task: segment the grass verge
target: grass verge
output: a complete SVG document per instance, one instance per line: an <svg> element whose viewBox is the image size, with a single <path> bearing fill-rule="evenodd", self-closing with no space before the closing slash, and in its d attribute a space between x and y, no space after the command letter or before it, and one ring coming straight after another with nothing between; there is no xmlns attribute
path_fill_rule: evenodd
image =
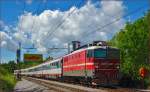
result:
<svg viewBox="0 0 150 92"><path fill-rule="evenodd" d="M12 73L8 72L9 71L1 66L0 67L0 92L13 92L14 87L17 81L15 79Z"/></svg>

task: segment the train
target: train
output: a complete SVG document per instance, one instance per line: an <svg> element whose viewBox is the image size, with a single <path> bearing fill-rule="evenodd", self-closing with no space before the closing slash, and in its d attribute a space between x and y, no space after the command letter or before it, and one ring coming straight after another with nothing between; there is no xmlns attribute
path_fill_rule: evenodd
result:
<svg viewBox="0 0 150 92"><path fill-rule="evenodd" d="M27 76L39 78L48 79L54 79L60 81L68 81L78 83L83 83L89 85L118 85L119 81L120 63L120 50L117 48L110 46L108 46L106 42L102 41L96 41L91 44L89 44L76 48L70 53L59 58L53 60L49 60L43 63L36 66L24 69L16 70L15 69L14 74L17 75L18 73L22 76ZM77 46L78 44L77 45L75 44L74 46Z"/></svg>

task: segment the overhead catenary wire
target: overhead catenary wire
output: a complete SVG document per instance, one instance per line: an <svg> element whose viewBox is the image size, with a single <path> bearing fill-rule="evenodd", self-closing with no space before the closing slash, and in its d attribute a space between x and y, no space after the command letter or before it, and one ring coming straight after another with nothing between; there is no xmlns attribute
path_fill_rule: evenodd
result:
<svg viewBox="0 0 150 92"><path fill-rule="evenodd" d="M68 14L66 17L66 18L65 18L61 21L57 22L59 23L55 25L58 25L54 28L57 28L53 31L55 31L67 20L64 20L68 17L72 15L71 14L75 11L75 8L69 13ZM34 18L33 21L31 28L31 32L32 31L36 22ZM37 12L38 12L40 8L41 3L39 3L37 10L34 11ZM51 32L49 30L48 35L51 36L54 32L49 33ZM45 8L47 8L47 3L46 5L47 0L43 3L45 4ZM46 40L46 38L43 39Z"/></svg>
<svg viewBox="0 0 150 92"><path fill-rule="evenodd" d="M88 37L91 34L96 32L99 31L120 20L122 17L116 18L116 19L114 19L114 20L100 27L96 28L94 31L91 32L88 32L87 34L84 35L84 37ZM143 7L141 7L124 15L123 17L126 17L139 11L139 10L141 10ZM84 41L84 42L88 42L88 41ZM115 16L112 16L112 17L115 17ZM117 14L119 14L117 13ZM80 38L79 39L80 40ZM144 6L145 7L145 6ZM117 16L118 17L118 16ZM83 36L82 36L83 37ZM81 40L82 41L82 40Z"/></svg>
<svg viewBox="0 0 150 92"><path fill-rule="evenodd" d="M25 1L26 0L22 1L23 5L21 11L22 9L23 13L26 7ZM0 65L2 62L1 63L2 59L1 57L2 57L1 51L1 47L0 49ZM21 31L21 28L22 24L18 25L18 31ZM13 37L11 40L16 43L17 43ZM22 20L22 16L20 19L21 23L23 19ZM8 49L7 49L9 51L13 51ZM17 44L18 47L17 48L20 46ZM0 37L1 37L1 36L0 35ZM16 50L16 49L15 48L15 50Z"/></svg>
<svg viewBox="0 0 150 92"><path fill-rule="evenodd" d="M108 14L106 14L106 11L105 13L102 9L101 12L102 12L107 16L111 18L115 18L120 17L115 15L112 16ZM117 11L117 15L121 14L122 10L121 9L118 13ZM92 23L90 24L88 24L87 27L91 27L90 28L95 26L89 26L93 24ZM81 37L85 36L86 34L85 35L81 35ZM108 33L113 33L111 32L110 32ZM102 30L101 32L103 32ZM105 30L105 32L106 32L106 31ZM107 30L107 32L108 32L108 31Z"/></svg>
<svg viewBox="0 0 150 92"><path fill-rule="evenodd" d="M61 22L60 20L57 25L56 23L56 27L51 29L53 30L51 31L50 31L47 33L47 37L51 37L54 33L55 32L65 23L67 18L71 16L74 12L76 8L75 8L65 16L64 14L63 18L64 17ZM43 41L46 40L46 36L43 40ZM83 2L80 2L79 5L80 7L80 4Z"/></svg>
<svg viewBox="0 0 150 92"><path fill-rule="evenodd" d="M20 34L21 32L23 29L22 28L23 16L22 16L20 20L21 24L20 22L19 28ZM40 0L37 8L37 10L35 10L35 14L37 11L37 14L40 8L40 4L41 6ZM35 22L35 19L33 19L33 22L31 28L31 32L33 30ZM25 2L24 0L23 12L24 12L26 3ZM19 46L20 44L19 49L22 49L21 45L21 41L19 41ZM20 62L21 57L19 60ZM27 39L29 39L28 37Z"/></svg>
<svg viewBox="0 0 150 92"><path fill-rule="evenodd" d="M121 17L117 18L110 22L100 27L99 27L92 31L87 33L87 34L84 35L84 37L87 37L93 33L98 32L96 31L100 31L105 28L118 21L122 19L122 17L126 17L130 15L134 14L138 12L147 6L144 6L146 5L143 6L138 8L126 14ZM89 42L87 41L83 41L83 43ZM80 41L82 41L81 39ZM83 37L83 36L82 35L82 37Z"/></svg>
<svg viewBox="0 0 150 92"><path fill-rule="evenodd" d="M56 50L63 49L68 49L66 48L59 48L53 47L55 48L46 48L49 50L55 50L58 49ZM31 32L32 31L36 22L34 18L33 21L31 28ZM39 11L41 3L40 5L40 2L37 8L37 10L35 10L35 13ZM34 49L38 49L33 47L34 48L23 48L22 46L22 49L29 49L27 50L31 49L29 50ZM47 8L47 4L45 3L48 1L44 2L45 8L44 6L45 10ZM72 11L68 14L70 17L71 13L75 12L74 11L74 10ZM62 25L60 24L59 24L58 27ZM64 21L63 19L62 24ZM58 23L60 23L59 21Z"/></svg>
<svg viewBox="0 0 150 92"><path fill-rule="evenodd" d="M43 37L43 41L49 40L46 38L47 37L51 37L61 26L65 23L67 18L71 16L74 12L76 8L73 9L73 10L66 15L64 15L62 20L57 23L59 24L55 24L57 25L50 29L54 31L48 31L47 36L44 38ZM57 48L60 50L62 50L63 49L63 50L68 48ZM48 51L51 50L57 50L55 48L53 49L49 49L48 47ZM82 2L79 2L79 6L80 6ZM46 4L45 7L47 7Z"/></svg>
<svg viewBox="0 0 150 92"><path fill-rule="evenodd" d="M21 34L22 27L21 29L22 25L23 17L21 15L20 19L20 23L18 29L18 30ZM23 1L23 7L22 10L24 14L24 12L26 7L26 3L27 2ZM18 45L17 49L19 47L19 43ZM20 44L20 41L19 42Z"/></svg>
<svg viewBox="0 0 150 92"><path fill-rule="evenodd" d="M104 25L100 27L99 27L93 31L91 32L87 32L89 33L85 34L85 37L87 37L91 34L97 31L99 31L114 23L120 20L118 17L117 19L116 19L113 21ZM56 29L51 32L50 30L49 33L50 31L49 35L48 33L49 37L53 35L56 31L57 29L58 31L58 27L59 28L63 25L66 20L64 20L66 19L62 20L62 22L61 22L55 27ZM72 12L74 12L73 10ZM69 14L68 16L70 16ZM71 14L72 14L72 13L71 12ZM82 35L82 37L83 37L83 36Z"/></svg>
<svg viewBox="0 0 150 92"><path fill-rule="evenodd" d="M38 5L36 9L33 14L36 13L38 13L40 9L41 5L40 1L41 3L41 0L40 0ZM33 31L36 21L36 20L33 16L33 20L31 28L31 33Z"/></svg>
<svg viewBox="0 0 150 92"><path fill-rule="evenodd" d="M33 14L35 14L39 12L40 10L42 0L39 0L39 2L36 9L34 10ZM31 29L31 33L33 31L36 21L36 20L33 16L33 20L32 25L30 31ZM46 2L44 2L45 8L47 7L46 4ZM28 37L27 39L29 39ZM26 49L27 49L27 48L26 47ZM30 48L29 47L29 49L30 49Z"/></svg>
<svg viewBox="0 0 150 92"><path fill-rule="evenodd" d="M113 21L109 23L105 24L105 25L98 28L91 32L89 32L85 35L84 36L87 37L89 37L87 36L99 30L101 30L106 27L120 20L120 18L118 18ZM60 21L56 27L55 26L56 29L51 32L50 30L48 34L50 36L55 32L56 32L57 29L61 27L61 25L63 25L66 20L64 18L64 21L63 19L61 23ZM68 13L68 18L74 11L74 9L72 12L71 11L69 15ZM82 37L83 37L83 36L82 36Z"/></svg>

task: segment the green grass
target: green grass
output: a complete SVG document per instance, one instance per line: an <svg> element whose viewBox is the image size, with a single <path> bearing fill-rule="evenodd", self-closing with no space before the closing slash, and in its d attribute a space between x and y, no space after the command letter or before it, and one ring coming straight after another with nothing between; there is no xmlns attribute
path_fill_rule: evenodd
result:
<svg viewBox="0 0 150 92"><path fill-rule="evenodd" d="M1 64L0 67L0 92L13 92L14 87L16 83L17 82L13 73L13 71L20 68L21 69L27 68L33 66L37 65L41 63L42 63L42 61L40 62L21 62L18 64L13 63L15 62L10 62L7 64Z"/></svg>
<svg viewBox="0 0 150 92"><path fill-rule="evenodd" d="M7 70L8 69L3 68L3 66L0 66L0 92L13 92L14 87L17 81L15 80L14 75Z"/></svg>

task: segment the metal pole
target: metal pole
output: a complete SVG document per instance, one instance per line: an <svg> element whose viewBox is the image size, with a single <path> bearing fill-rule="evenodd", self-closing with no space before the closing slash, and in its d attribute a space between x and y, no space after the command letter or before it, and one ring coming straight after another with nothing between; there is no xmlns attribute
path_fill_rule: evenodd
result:
<svg viewBox="0 0 150 92"><path fill-rule="evenodd" d="M68 55L70 52L70 43L68 43Z"/></svg>
<svg viewBox="0 0 150 92"><path fill-rule="evenodd" d="M18 64L21 60L21 42L19 42L19 49L18 47L16 54L17 58L17 62Z"/></svg>
<svg viewBox="0 0 150 92"><path fill-rule="evenodd" d="M20 63L19 63L21 60L21 42L19 42L19 48L17 50L17 54L16 52L17 56L16 54L17 58L17 62L18 66L17 77L18 80L21 80L21 74Z"/></svg>

